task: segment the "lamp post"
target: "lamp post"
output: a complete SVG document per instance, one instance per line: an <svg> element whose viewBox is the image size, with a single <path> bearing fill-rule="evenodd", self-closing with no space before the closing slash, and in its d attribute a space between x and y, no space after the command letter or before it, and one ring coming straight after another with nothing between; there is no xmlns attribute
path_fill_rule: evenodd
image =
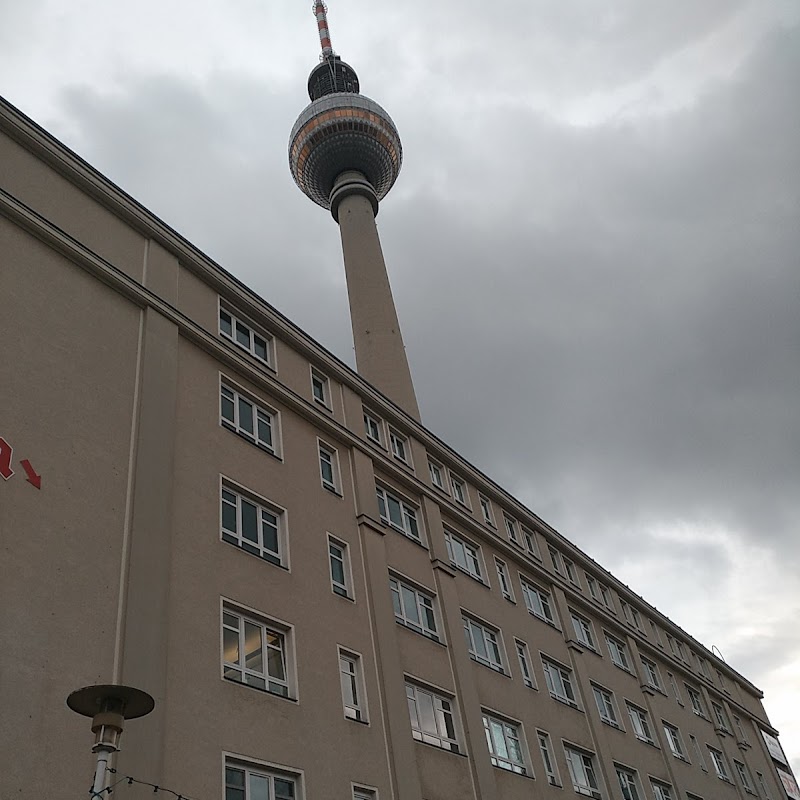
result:
<svg viewBox="0 0 800 800"><path fill-rule="evenodd" d="M153 710L156 701L147 693L135 688L119 685L97 685L82 688L71 693L66 701L69 708L79 714L92 718L92 731L95 735L95 740L92 750L97 757L94 779L91 794L92 798L100 797L106 788L106 776L110 756L119 750L119 743L125 720L145 716Z"/></svg>

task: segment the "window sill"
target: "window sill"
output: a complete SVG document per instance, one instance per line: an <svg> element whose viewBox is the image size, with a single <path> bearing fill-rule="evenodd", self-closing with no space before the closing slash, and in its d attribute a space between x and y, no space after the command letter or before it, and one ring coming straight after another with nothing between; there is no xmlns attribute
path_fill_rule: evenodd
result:
<svg viewBox="0 0 800 800"><path fill-rule="evenodd" d="M477 577L459 565L451 561L450 564L454 569L470 578L486 588L491 590L491 587L481 578Z"/></svg>
<svg viewBox="0 0 800 800"><path fill-rule="evenodd" d="M232 433L242 440L255 447L259 450L271 456L282 463L283 459L279 456L275 450L270 448L265 445L258 442L244 433L242 433L225 421L221 419L220 426L226 430Z"/></svg>
<svg viewBox="0 0 800 800"><path fill-rule="evenodd" d="M548 620L547 618L540 615L528 609L530 615L548 625L556 630L560 631L561 629L556 625L554 621Z"/></svg>
<svg viewBox="0 0 800 800"><path fill-rule="evenodd" d="M323 409L330 414L334 413L332 407L324 401L316 397L312 397L314 405L319 407Z"/></svg>
<svg viewBox="0 0 800 800"><path fill-rule="evenodd" d="M351 717L345 715L344 718L346 721L356 723L365 726L369 727L369 720L363 719L358 719Z"/></svg>
<svg viewBox="0 0 800 800"><path fill-rule="evenodd" d="M458 752L448 748L429 742L424 741L416 736L414 736L412 730L412 740L416 743L435 750L439 752L463 758L468 758L467 754L459 751Z"/></svg>
<svg viewBox="0 0 800 800"><path fill-rule="evenodd" d="M341 499L343 499L343 494L339 491L337 487L328 485L323 482L322 486L326 491L332 494Z"/></svg>
<svg viewBox="0 0 800 800"><path fill-rule="evenodd" d="M552 693L550 693L551 698L562 704L572 708L576 710L581 711L581 710L577 703L566 698L560 697Z"/></svg>
<svg viewBox="0 0 800 800"><path fill-rule="evenodd" d="M606 725L614 729L619 731L624 732L623 728L619 723L609 720L601 718L601 722Z"/></svg>
<svg viewBox="0 0 800 800"><path fill-rule="evenodd" d="M296 704L298 703L297 698L257 687L247 683L222 676L222 680L226 683L239 686L256 691L257 692L262 695L273 697Z"/></svg>
<svg viewBox="0 0 800 800"><path fill-rule="evenodd" d="M501 771L506 774L515 775L521 778L529 780L535 780L534 776L528 773L528 767L522 767L519 769L524 769L527 771L522 772L495 764L492 764L493 768L497 769Z"/></svg>
<svg viewBox="0 0 800 800"><path fill-rule="evenodd" d="M498 667L484 662L479 660L474 655L470 654L470 659L475 663L481 666L489 669L493 672L502 676L510 679L511 677L502 667Z"/></svg>
<svg viewBox="0 0 800 800"><path fill-rule="evenodd" d="M344 600L346 600L352 603L355 603L355 598L348 593L344 593L337 592L332 589L332 594Z"/></svg>
<svg viewBox="0 0 800 800"><path fill-rule="evenodd" d="M395 617L396 624L416 635L420 636L429 641L442 647L446 647L445 643L437 636L434 636L422 631L418 630Z"/></svg>
<svg viewBox="0 0 800 800"><path fill-rule="evenodd" d="M225 544L233 547L246 554L256 558L260 561L283 570L289 572L288 567L271 557L266 556L259 553L252 552L236 541L231 541L225 538L225 534L221 534L219 541Z"/></svg>

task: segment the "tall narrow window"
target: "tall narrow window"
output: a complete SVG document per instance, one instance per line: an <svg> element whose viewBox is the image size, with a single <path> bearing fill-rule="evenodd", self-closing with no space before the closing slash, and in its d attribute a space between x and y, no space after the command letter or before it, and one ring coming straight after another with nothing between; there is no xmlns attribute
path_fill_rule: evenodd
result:
<svg viewBox="0 0 800 800"><path fill-rule="evenodd" d="M718 777L723 780L730 782L730 778L728 772L727 767L723 753L720 751L708 746L708 748L715 771Z"/></svg>
<svg viewBox="0 0 800 800"><path fill-rule="evenodd" d="M591 622L573 611L571 611L571 619L576 639L582 644L592 649L596 649Z"/></svg>
<svg viewBox="0 0 800 800"><path fill-rule="evenodd" d="M461 505L468 506L467 493L466 485L463 480L451 474L450 479L454 499Z"/></svg>
<svg viewBox="0 0 800 800"><path fill-rule="evenodd" d="M329 535L328 540L329 561L332 587L333 592L343 597L351 597L349 561L347 553L347 544Z"/></svg>
<svg viewBox="0 0 800 800"><path fill-rule="evenodd" d="M662 685L657 665L653 662L646 658L641 657L641 662L643 667L645 678L647 685L659 691L663 692Z"/></svg>
<svg viewBox="0 0 800 800"><path fill-rule="evenodd" d="M220 421L222 426L246 439L272 454L277 456L277 413L259 405L227 385L221 383L220 394Z"/></svg>
<svg viewBox="0 0 800 800"><path fill-rule="evenodd" d="M745 764L739 761L735 760L733 761L739 779L745 791L752 794L753 793L753 785L749 773Z"/></svg>
<svg viewBox="0 0 800 800"><path fill-rule="evenodd" d="M434 640L439 641L434 610L434 604L433 597L396 578L392 577L389 581L396 621L405 626Z"/></svg>
<svg viewBox="0 0 800 800"><path fill-rule="evenodd" d="M514 544L519 546L520 544L516 521L507 515L504 515L504 521L509 541Z"/></svg>
<svg viewBox="0 0 800 800"><path fill-rule="evenodd" d="M635 772L624 767L616 766L616 774L619 784L623 800L643 800L639 791L637 778Z"/></svg>
<svg viewBox="0 0 800 800"><path fill-rule="evenodd" d="M762 772L756 772L756 774L761 793L766 800L772 800L772 796L764 776Z"/></svg>
<svg viewBox="0 0 800 800"><path fill-rule="evenodd" d="M664 732L670 749L674 756L685 761L687 760L679 729L673 725L664 721L663 726Z"/></svg>
<svg viewBox="0 0 800 800"><path fill-rule="evenodd" d="M324 488L336 494L341 494L339 474L338 457L336 450L318 440L318 446L320 469L321 481Z"/></svg>
<svg viewBox="0 0 800 800"><path fill-rule="evenodd" d="M452 700L435 692L407 682L406 687L407 701L413 737L419 741L436 746L454 753L460 753L456 730Z"/></svg>
<svg viewBox="0 0 800 800"><path fill-rule="evenodd" d="M592 687L593 693L601 721L614 727L619 728L620 726L612 693L604 688L593 684Z"/></svg>
<svg viewBox="0 0 800 800"><path fill-rule="evenodd" d="M577 703L572 681L572 672L567 668L559 665L547 659L542 658L542 662L547 686L551 696L555 699L577 708Z"/></svg>
<svg viewBox="0 0 800 800"><path fill-rule="evenodd" d="M740 742L745 744L749 743L743 727L742 724L741 718L735 715L733 718L736 729L739 743Z"/></svg>
<svg viewBox="0 0 800 800"><path fill-rule="evenodd" d="M704 772L708 772L708 770L704 759L702 750L695 736L690 734L689 737L692 751L700 767Z"/></svg>
<svg viewBox="0 0 800 800"><path fill-rule="evenodd" d="M515 646L517 653L521 672L524 684L530 688L536 688L529 656L527 643L515 638Z"/></svg>
<svg viewBox="0 0 800 800"><path fill-rule="evenodd" d="M408 445L408 438L393 429L390 429L389 436L391 452L396 459L407 465L410 465L410 451Z"/></svg>
<svg viewBox="0 0 800 800"><path fill-rule="evenodd" d="M585 574L586 581L589 591L591 597L595 600L599 602L600 600L600 596L598 587L597 582L591 575Z"/></svg>
<svg viewBox="0 0 800 800"><path fill-rule="evenodd" d="M272 367L272 339L255 331L251 324L242 320L232 313L220 307L219 320L220 334L232 341L237 345L267 365Z"/></svg>
<svg viewBox="0 0 800 800"><path fill-rule="evenodd" d="M605 635L606 641L612 662L618 667L625 670L630 671L630 667L628 658L626 645L621 641L607 634Z"/></svg>
<svg viewBox="0 0 800 800"><path fill-rule="evenodd" d="M331 406L330 389L330 382L327 376L316 369L312 367L311 374L311 380L312 396L315 402L323 406L329 410Z"/></svg>
<svg viewBox="0 0 800 800"><path fill-rule="evenodd" d="M566 575L569 581L577 586L579 582L577 571L573 562L569 558L564 557L563 562Z"/></svg>
<svg viewBox="0 0 800 800"><path fill-rule="evenodd" d="M600 793L594 763L594 756L587 752L565 745L564 749L571 780L575 793L600 798Z"/></svg>
<svg viewBox="0 0 800 800"><path fill-rule="evenodd" d="M647 712L643 709L628 703L628 710L634 732L637 738L650 744L654 743L654 740Z"/></svg>
<svg viewBox="0 0 800 800"><path fill-rule="evenodd" d="M540 752L549 784L555 786L560 786L561 784L556 762L553 756L549 733L542 731L537 731L538 740L539 742Z"/></svg>
<svg viewBox="0 0 800 800"><path fill-rule="evenodd" d="M505 562L495 557L495 561L498 577L499 584L504 598L513 602L514 598L513 591L507 566Z"/></svg>
<svg viewBox="0 0 800 800"><path fill-rule="evenodd" d="M283 512L267 505L265 501L258 501L233 490L224 484L221 490L221 536L222 540L274 564L284 566L282 518Z"/></svg>
<svg viewBox="0 0 800 800"><path fill-rule="evenodd" d="M684 705L682 699L678 686L673 673L669 672L667 674L671 690L678 704L682 706Z"/></svg>
<svg viewBox="0 0 800 800"><path fill-rule="evenodd" d="M501 646L499 636L499 631L491 629L465 616L462 619L467 646L470 655L474 660L487 666L499 672L504 672L503 661L501 654Z"/></svg>
<svg viewBox="0 0 800 800"><path fill-rule="evenodd" d="M493 765L522 775L528 774L526 763L521 742L520 725L509 722L484 713L483 720L487 743Z"/></svg>
<svg viewBox="0 0 800 800"><path fill-rule="evenodd" d="M224 606L222 618L223 650L223 678L234 681L279 695L288 697L290 692L287 662L288 658L287 631L277 627L274 623L244 614L231 607Z"/></svg>
<svg viewBox="0 0 800 800"><path fill-rule="evenodd" d="M550 593L533 584L520 574L520 583L525 604L530 613L555 627L555 618L552 606Z"/></svg>
<svg viewBox="0 0 800 800"><path fill-rule="evenodd" d="M724 710L722 706L716 702L712 702L712 708L717 726L724 732L730 733L730 727Z"/></svg>
<svg viewBox="0 0 800 800"><path fill-rule="evenodd" d="M340 679L345 717L362 722L367 721L364 687L360 656L339 648L339 661Z"/></svg>
<svg viewBox="0 0 800 800"><path fill-rule="evenodd" d="M445 539L449 558L451 563L477 580L483 582L480 553L478 547L452 532L445 529Z"/></svg>
<svg viewBox="0 0 800 800"><path fill-rule="evenodd" d="M521 528L526 550L527 550L528 554L541 561L541 556L536 538L534 532L523 526Z"/></svg>
<svg viewBox="0 0 800 800"><path fill-rule="evenodd" d="M490 502L485 496L479 494L479 501L484 521L488 525L495 528Z"/></svg>
<svg viewBox="0 0 800 800"><path fill-rule="evenodd" d="M376 492L381 520L415 541L421 542L421 539L416 509L378 485Z"/></svg>
<svg viewBox="0 0 800 800"><path fill-rule="evenodd" d="M363 416L365 427L365 433L367 438L377 444L383 446L383 424L381 420L370 412L363 410Z"/></svg>
<svg viewBox="0 0 800 800"><path fill-rule="evenodd" d="M706 719L709 717L706 713L701 694L698 690L686 684L685 685L692 709L695 714Z"/></svg>
<svg viewBox="0 0 800 800"><path fill-rule="evenodd" d="M438 488L444 490L445 486L443 468L437 463L431 460L428 461L431 483Z"/></svg>
<svg viewBox="0 0 800 800"><path fill-rule="evenodd" d="M654 779L651 779L651 784L653 791L654 800L674 800L672 792L672 787L668 784L663 783Z"/></svg>
<svg viewBox="0 0 800 800"><path fill-rule="evenodd" d="M550 546L548 548L553 569L556 573L566 578L565 570L561 554L554 547Z"/></svg>

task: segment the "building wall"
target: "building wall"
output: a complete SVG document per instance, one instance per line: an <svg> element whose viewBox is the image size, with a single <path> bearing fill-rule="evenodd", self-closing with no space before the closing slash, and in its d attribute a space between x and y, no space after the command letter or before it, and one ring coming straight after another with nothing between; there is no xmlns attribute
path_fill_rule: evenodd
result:
<svg viewBox="0 0 800 800"><path fill-rule="evenodd" d="M2 436L13 444L16 474L0 487L4 579L0 583L1 751L14 754L0 775L0 797L50 795L54 774L64 795L84 791L91 774L89 722L68 711L63 701L71 690L93 683L127 682L154 694L156 711L127 725L117 766L124 773L197 797L221 796L226 756L293 773L308 797L349 797L353 783L373 788L385 799L560 797L546 777L536 732L548 732L561 785L572 791L564 744L591 754L602 797L619 797L615 763L637 771L642 797L651 797L650 777L673 786L673 797L745 798L733 759L764 775L773 799L782 796L759 730L773 732L755 687L651 607L263 302L12 109L2 105L0 116L0 296L5 297L0 362L11 366L2 385ZM224 679L222 661L222 606L283 631L290 673L289 699ZM222 485L279 513L285 537L281 565L272 564L220 538ZM455 711L459 754L413 740L405 691L406 681L449 700ZM222 383L274 414L274 454L220 424L220 388ZM389 579L403 582L433 598L439 642L395 621ZM484 733L484 713L518 726L526 776L492 765ZM367 721L345 719L339 679L338 649L360 656ZM265 364L220 333L220 307L272 343L271 365ZM495 630L503 660L495 670L469 656L461 615ZM419 542L380 518L376 486L405 502L417 517ZM332 592L328 535L348 546L351 597ZM480 579L451 562L445 537L456 535L479 550ZM548 659L570 674L574 703L552 698L543 669ZM552 623L531 614L523 600L523 579L549 594ZM336 492L321 485L319 442L335 453L338 473ZM619 728L601 722L593 693L595 684L613 695ZM648 715L652 742L635 738L627 702ZM679 727L687 760L671 755L661 720ZM534 687L523 683L514 640L526 643ZM594 647L579 641L569 617L573 611L590 623ZM28 458L43 476L41 490L24 481L18 458ZM612 664L606 633L626 647L628 670ZM716 777L707 746L724 752L731 782ZM406 437L407 464L392 455L389 432ZM313 396L312 370L327 379L326 403ZM504 562L513 597L501 594L495 558ZM692 712L686 685L698 691L709 720ZM715 728L711 702L722 705L732 732ZM368 439L364 409L380 423L381 443ZM649 686L641 657L656 665L660 686ZM466 505L454 498L450 475L464 480ZM440 466L443 487L433 484L428 459ZM509 539L504 515L514 519L518 544ZM483 519L480 497L489 501L493 525ZM699 741L705 768L691 748L690 734ZM535 552L526 548L523 525L533 537ZM573 566L552 561L550 546ZM42 748L48 755L48 770L39 769Z"/></svg>

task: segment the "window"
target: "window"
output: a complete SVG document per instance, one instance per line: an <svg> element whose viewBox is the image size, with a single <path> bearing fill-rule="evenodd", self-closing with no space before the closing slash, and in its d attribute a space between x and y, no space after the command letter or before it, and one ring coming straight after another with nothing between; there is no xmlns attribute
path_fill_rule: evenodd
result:
<svg viewBox="0 0 800 800"><path fill-rule="evenodd" d="M448 554L451 563L477 580L483 582L480 555L478 547L452 532L445 530L445 537Z"/></svg>
<svg viewBox="0 0 800 800"><path fill-rule="evenodd" d="M220 421L223 426L271 453L277 455L276 447L277 443L277 413L269 410L256 404L225 384L221 384L220 395Z"/></svg>
<svg viewBox="0 0 800 800"><path fill-rule="evenodd" d="M582 644L592 649L596 649L593 631L591 622L585 618L571 611L571 619L576 638Z"/></svg>
<svg viewBox="0 0 800 800"><path fill-rule="evenodd" d="M689 737L692 749L693 752L699 766L704 772L708 772L707 766L703 757L703 754L696 737L690 734Z"/></svg>
<svg viewBox="0 0 800 800"><path fill-rule="evenodd" d="M517 524L515 520L504 514L504 522L509 541L520 547L520 543L517 528Z"/></svg>
<svg viewBox="0 0 800 800"><path fill-rule="evenodd" d="M221 490L221 539L278 566L285 566L283 539L283 512L265 503L268 501L256 501L229 488L227 484L223 484Z"/></svg>
<svg viewBox="0 0 800 800"><path fill-rule="evenodd" d="M463 480L451 474L450 479L453 496L456 501L462 505L468 506L466 485Z"/></svg>
<svg viewBox="0 0 800 800"><path fill-rule="evenodd" d="M628 703L628 710L634 732L637 738L653 745L654 741L647 712L643 709Z"/></svg>
<svg viewBox="0 0 800 800"><path fill-rule="evenodd" d="M245 322L226 310L220 307L219 316L220 333L267 365L272 367L271 358L272 341L270 337L264 336L255 332L250 324Z"/></svg>
<svg viewBox="0 0 800 800"><path fill-rule="evenodd" d="M601 720L605 723L617 728L621 727L619 723L615 705L612 693L601 687L593 684L592 688L595 700Z"/></svg>
<svg viewBox="0 0 800 800"><path fill-rule="evenodd" d="M377 485L376 492L381 520L413 540L421 543L421 539L417 517L416 509L381 487Z"/></svg>
<svg viewBox="0 0 800 800"><path fill-rule="evenodd" d="M670 635L668 633L666 636L668 644L673 655L679 657L676 640Z"/></svg>
<svg viewBox="0 0 800 800"><path fill-rule="evenodd" d="M643 800L639 791L637 777L635 772L629 769L615 765L616 774L623 800Z"/></svg>
<svg viewBox="0 0 800 800"><path fill-rule="evenodd" d="M311 370L311 378L312 396L315 402L323 406L329 410L331 406L330 399L330 383L328 378L324 374L313 368Z"/></svg>
<svg viewBox="0 0 800 800"><path fill-rule="evenodd" d="M347 544L329 535L328 542L329 561L332 587L333 592L343 597L351 597L350 584L350 568L347 550Z"/></svg>
<svg viewBox="0 0 800 800"><path fill-rule="evenodd" d="M768 800L772 800L772 796L769 789L762 772L756 772L757 779L762 793L764 797Z"/></svg>
<svg viewBox="0 0 800 800"><path fill-rule="evenodd" d="M577 586L579 583L577 572L573 562L569 559L565 557L562 558L566 574L569 581Z"/></svg>
<svg viewBox="0 0 800 800"><path fill-rule="evenodd" d="M599 602L601 598L600 597L598 586L596 580L588 574L584 574L589 591L591 597L595 600Z"/></svg>
<svg viewBox="0 0 800 800"><path fill-rule="evenodd" d="M670 749L673 755L685 761L687 760L684 748L678 728L663 720L663 729Z"/></svg>
<svg viewBox="0 0 800 800"><path fill-rule="evenodd" d="M549 733L542 731L537 731L540 751L546 774L550 785L557 786L561 785L556 763L553 757Z"/></svg>
<svg viewBox="0 0 800 800"><path fill-rule="evenodd" d="M678 686L673 673L669 672L667 674L670 687L675 698L678 704L682 706L684 705L679 690Z"/></svg>
<svg viewBox="0 0 800 800"><path fill-rule="evenodd" d="M734 760L733 762L739 779L744 789L749 793L753 793L753 786L746 765L740 761Z"/></svg>
<svg viewBox="0 0 800 800"><path fill-rule="evenodd" d="M366 437L370 440L379 445L383 446L383 436L382 432L383 424L379 419L370 412L364 409L363 415Z"/></svg>
<svg viewBox="0 0 800 800"><path fill-rule="evenodd" d="M499 640L499 631L491 629L465 616L462 619L469 654L474 660L502 673L506 672L504 671Z"/></svg>
<svg viewBox="0 0 800 800"><path fill-rule="evenodd" d="M483 720L487 743L493 765L526 776L528 772L523 754L523 750L521 742L520 726L484 713Z"/></svg>
<svg viewBox="0 0 800 800"><path fill-rule="evenodd" d="M553 698L576 708L578 707L572 683L572 675L571 670L542 657L543 668L548 689Z"/></svg>
<svg viewBox="0 0 800 800"><path fill-rule="evenodd" d="M642 631L640 615L638 611L623 600L620 601L625 618L629 624L637 629L637 630Z"/></svg>
<svg viewBox="0 0 800 800"><path fill-rule="evenodd" d="M435 486L440 489L444 490L445 488L443 469L440 465L435 462L428 460L431 483Z"/></svg>
<svg viewBox="0 0 800 800"><path fill-rule="evenodd" d="M742 743L747 744L748 742L740 717L734 715L733 719L737 731L738 737L738 741Z"/></svg>
<svg viewBox="0 0 800 800"><path fill-rule="evenodd" d="M278 773L255 766L246 766L236 762L226 760L225 771L225 800L296 800L299 796L299 778L288 774Z"/></svg>
<svg viewBox="0 0 800 800"><path fill-rule="evenodd" d="M663 647L660 631L656 624L655 624L653 620L649 620L650 629L653 640L658 646Z"/></svg>
<svg viewBox="0 0 800 800"><path fill-rule="evenodd" d="M338 654L339 658L340 679L345 718L363 722L367 722L366 705L366 695L363 682L363 675L361 667L361 657L357 654L346 651L339 648Z"/></svg>
<svg viewBox="0 0 800 800"><path fill-rule="evenodd" d="M687 684L685 686L693 712L697 715L707 719L707 715L705 709L700 692Z"/></svg>
<svg viewBox="0 0 800 800"><path fill-rule="evenodd" d="M318 446L321 480L322 484L324 488L336 494L341 494L339 477L338 456L336 450L318 440Z"/></svg>
<svg viewBox="0 0 800 800"><path fill-rule="evenodd" d="M561 554L553 547L548 547L551 560L554 571L560 575L566 577L565 570Z"/></svg>
<svg viewBox="0 0 800 800"><path fill-rule="evenodd" d="M687 663L688 662L683 644L680 641L676 640L677 653L679 658L683 661Z"/></svg>
<svg viewBox="0 0 800 800"><path fill-rule="evenodd" d="M488 525L494 527L494 522L490 502L485 496L479 494L479 501L484 521Z"/></svg>
<svg viewBox="0 0 800 800"><path fill-rule="evenodd" d="M630 672L630 667L628 658L626 645L621 641L607 634L606 633L605 637L611 659L616 666Z"/></svg>
<svg viewBox="0 0 800 800"><path fill-rule="evenodd" d="M541 557L538 544L534 532L523 526L521 527L526 550L530 555L541 561Z"/></svg>
<svg viewBox="0 0 800 800"><path fill-rule="evenodd" d="M719 704L712 701L712 708L717 725L723 732L731 733L730 727L723 707Z"/></svg>
<svg viewBox="0 0 800 800"><path fill-rule="evenodd" d="M718 682L723 691L727 694L731 694L730 693L723 675L720 670L715 670Z"/></svg>
<svg viewBox="0 0 800 800"><path fill-rule="evenodd" d="M525 684L528 688L536 689L529 657L527 644L521 640L515 639L515 646L517 653L524 685Z"/></svg>
<svg viewBox="0 0 800 800"><path fill-rule="evenodd" d="M529 612L546 622L554 626L556 625L554 614L551 603L551 596L548 592L536 586L520 575L520 580L524 601Z"/></svg>
<svg viewBox="0 0 800 800"><path fill-rule="evenodd" d="M593 761L593 756L587 752L581 751L565 745L564 750L571 780L576 793L599 798L600 792Z"/></svg>
<svg viewBox="0 0 800 800"><path fill-rule="evenodd" d="M495 560L500 587L504 598L513 602L514 600L513 592L507 566L505 562L495 557Z"/></svg>
<svg viewBox="0 0 800 800"><path fill-rule="evenodd" d="M391 452L396 459L407 465L410 465L410 452L408 446L408 438L392 429L390 429L389 436Z"/></svg>
<svg viewBox="0 0 800 800"><path fill-rule="evenodd" d="M712 680L709 666L707 661L702 657L698 655L698 662L700 670L703 675L706 679L710 681Z"/></svg>
<svg viewBox="0 0 800 800"><path fill-rule="evenodd" d="M600 588L601 596L603 603L612 613L616 613L614 609L613 600L610 590L603 584L599 584Z"/></svg>
<svg viewBox="0 0 800 800"><path fill-rule="evenodd" d="M353 800L377 800L377 791L357 786L353 786Z"/></svg>
<svg viewBox="0 0 800 800"><path fill-rule="evenodd" d="M654 800L673 800L672 787L668 784L666 784L651 778L651 784L653 792Z"/></svg>
<svg viewBox="0 0 800 800"><path fill-rule="evenodd" d="M720 751L708 746L709 753L717 775L721 779L730 782L730 778L727 769L723 753Z"/></svg>
<svg viewBox="0 0 800 800"><path fill-rule="evenodd" d="M663 692L662 685L657 665L653 662L646 658L641 657L641 662L643 667L645 678L647 685L659 691Z"/></svg>
<svg viewBox="0 0 800 800"><path fill-rule="evenodd" d="M436 746L454 753L460 753L455 726L452 700L436 693L407 682L405 687L413 737L419 741Z"/></svg>
<svg viewBox="0 0 800 800"><path fill-rule="evenodd" d="M437 629L432 596L425 593L396 578L392 577L389 581L396 621L401 624L436 641L440 641Z"/></svg>
<svg viewBox="0 0 800 800"><path fill-rule="evenodd" d="M289 697L287 630L268 621L244 614L231 607L223 606L222 622L223 654L223 678L279 695Z"/></svg>

